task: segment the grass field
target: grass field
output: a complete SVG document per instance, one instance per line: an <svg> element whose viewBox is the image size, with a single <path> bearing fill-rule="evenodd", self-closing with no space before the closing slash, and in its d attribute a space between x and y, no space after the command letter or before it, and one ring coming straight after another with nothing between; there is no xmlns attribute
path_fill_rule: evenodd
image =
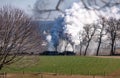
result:
<svg viewBox="0 0 120 78"><path fill-rule="evenodd" d="M5 66L2 70L1 72L6 71L4 72L13 73L17 73L15 72L19 73L25 71L23 72L31 73L44 72L53 73L66 74L70 75L68 74L74 74L74 75L78 74L83 75L99 75L110 74L114 72L115 71L120 69L120 59L105 58L91 57L72 56L25 56L23 59L9 66Z"/></svg>

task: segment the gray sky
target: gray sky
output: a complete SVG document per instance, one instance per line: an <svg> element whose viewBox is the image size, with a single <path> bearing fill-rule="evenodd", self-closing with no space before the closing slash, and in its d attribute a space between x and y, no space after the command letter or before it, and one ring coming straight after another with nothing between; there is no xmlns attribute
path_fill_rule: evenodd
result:
<svg viewBox="0 0 120 78"><path fill-rule="evenodd" d="M39 10L44 10L42 9L46 10L55 9L57 4L59 0L37 0L39 1L35 4L37 4L37 8L39 8ZM53 11L49 13L50 12L42 13L35 13L35 18L39 20L39 19L48 20L53 20L59 16L60 15L62 15L62 12L55 10L57 11ZM74 3L72 2L77 2L81 0L62 0L64 1L60 3L59 7L60 11L61 9L64 13L65 9L70 8L70 6Z"/></svg>
<svg viewBox="0 0 120 78"><path fill-rule="evenodd" d="M24 10L25 12L31 15L32 13L33 6L36 1L37 0L0 0L0 7L5 5L9 5L17 7Z"/></svg>
<svg viewBox="0 0 120 78"><path fill-rule="evenodd" d="M17 7L24 10L24 11L30 15L34 14L33 11L33 7L35 3L37 0L0 0L0 7L4 5L10 5L14 7ZM62 2L62 3L59 7L60 9L64 11L66 8L70 8L70 6L74 3L72 2L80 1L78 0L71 0L67 1L69 0L64 0L64 2ZM49 9L49 8L53 8L54 7L55 8L56 3L57 5L58 0L43 0L44 1L49 5L43 6L45 9L45 7ZM56 18L59 14L60 13L56 13L56 12L51 15L52 18ZM40 4L41 5L44 3ZM43 1L41 0L41 2ZM44 16L44 15L43 14L43 16Z"/></svg>

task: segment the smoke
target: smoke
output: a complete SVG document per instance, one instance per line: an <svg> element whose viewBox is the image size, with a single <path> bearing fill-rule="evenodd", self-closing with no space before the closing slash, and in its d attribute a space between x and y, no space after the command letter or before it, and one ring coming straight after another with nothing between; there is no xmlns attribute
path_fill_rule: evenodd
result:
<svg viewBox="0 0 120 78"><path fill-rule="evenodd" d="M50 34L46 36L46 39L48 43L47 47L48 45L48 51L54 51L54 49L52 48L54 48L52 40L52 36Z"/></svg>
<svg viewBox="0 0 120 78"><path fill-rule="evenodd" d="M75 45L79 45L81 40L80 41L80 37L82 40L82 34L79 34L83 32L83 28L86 24L90 24L97 23L99 19L100 20L99 16L102 16L106 18L107 19L114 18L119 19L120 17L120 9L118 5L109 7L107 6L102 9L100 9L99 10L100 6L88 6L89 8L89 10L85 7L81 1L78 3L73 3L73 4L70 9L66 9L65 11L65 15L57 18L55 21L55 25L53 27L51 31L51 37L52 35L51 42L54 44L51 44L55 47L60 45L58 44L63 45L67 44L66 43L66 42L62 42L63 39L65 41L65 39L69 41L69 43ZM90 50L89 55L94 55L96 50L97 42L96 44L93 40L90 44L91 45L93 45L89 47ZM61 48L62 50L64 46L61 46ZM99 9L96 9L97 8Z"/></svg>
<svg viewBox="0 0 120 78"><path fill-rule="evenodd" d="M54 48L57 48L59 46L60 40L63 36L63 32L62 34L63 30L63 23L62 25L63 20L63 16L59 16L61 17L58 17L55 21L54 25L51 30L50 33L52 34L49 34L53 37L50 37L47 41L50 43L47 45L51 45L49 47L49 49L54 50L56 49Z"/></svg>
<svg viewBox="0 0 120 78"><path fill-rule="evenodd" d="M78 34L83 32L83 27L87 24L91 24L97 21L99 18L96 14L94 10L87 10L81 2L77 3L73 3L73 4L72 8L68 9L64 12L66 12L64 19L64 33L67 34L65 33L69 34L68 37L69 38L72 39L70 40L76 44L81 43L79 42L80 40L79 41L80 34ZM69 35L71 35L71 38L70 37Z"/></svg>

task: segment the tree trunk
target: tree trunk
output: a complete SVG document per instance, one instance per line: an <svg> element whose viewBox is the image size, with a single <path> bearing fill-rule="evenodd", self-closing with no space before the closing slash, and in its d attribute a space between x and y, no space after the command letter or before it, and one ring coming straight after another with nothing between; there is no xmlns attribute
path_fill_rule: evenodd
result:
<svg viewBox="0 0 120 78"><path fill-rule="evenodd" d="M0 65L0 71L3 67L3 64Z"/></svg>
<svg viewBox="0 0 120 78"><path fill-rule="evenodd" d="M82 45L80 45L80 56L82 53Z"/></svg>
<svg viewBox="0 0 120 78"><path fill-rule="evenodd" d="M85 50L84 57L87 53L87 50L89 46L89 44L91 40L89 40Z"/></svg>
<svg viewBox="0 0 120 78"><path fill-rule="evenodd" d="M56 45L55 50L57 53L57 47Z"/></svg>
<svg viewBox="0 0 120 78"><path fill-rule="evenodd" d="M114 55L116 52L116 42L114 45Z"/></svg>
<svg viewBox="0 0 120 78"><path fill-rule="evenodd" d="M112 37L111 42L112 42L111 45L111 51L110 55L114 55L115 54L114 50L115 52L114 48L116 39L116 31L115 33L111 32L112 33L111 36Z"/></svg>
<svg viewBox="0 0 120 78"><path fill-rule="evenodd" d="M115 39L113 39L112 42L111 47L111 51L110 55L114 55L114 45Z"/></svg>
<svg viewBox="0 0 120 78"><path fill-rule="evenodd" d="M111 50L111 51L110 55L114 55L114 48L112 44L111 47L112 45Z"/></svg>
<svg viewBox="0 0 120 78"><path fill-rule="evenodd" d="M67 41L65 48L65 52L64 50L65 54L66 56L67 54L67 49L66 49L68 45L68 43Z"/></svg>
<svg viewBox="0 0 120 78"><path fill-rule="evenodd" d="M99 55L99 51L101 43L101 37L100 37L97 50L96 55L97 57Z"/></svg>
<svg viewBox="0 0 120 78"><path fill-rule="evenodd" d="M72 45L73 52L75 52L74 47L74 45Z"/></svg>
<svg viewBox="0 0 120 78"><path fill-rule="evenodd" d="M105 26L103 22L101 32L100 31L100 36L97 49L96 56L100 55L99 54L99 52L102 40L103 34L102 34L104 29L104 25Z"/></svg>

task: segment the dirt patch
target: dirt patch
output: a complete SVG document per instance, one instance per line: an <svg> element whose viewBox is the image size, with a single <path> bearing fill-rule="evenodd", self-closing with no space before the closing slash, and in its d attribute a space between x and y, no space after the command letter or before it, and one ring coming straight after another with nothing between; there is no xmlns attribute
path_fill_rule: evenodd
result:
<svg viewBox="0 0 120 78"><path fill-rule="evenodd" d="M94 56L92 57L103 58L111 58L120 59L120 56Z"/></svg>
<svg viewBox="0 0 120 78"><path fill-rule="evenodd" d="M110 74L112 76L120 76L120 69L118 69L118 70Z"/></svg>
<svg viewBox="0 0 120 78"><path fill-rule="evenodd" d="M1 78L116 78L112 76L90 76L76 75L61 75L53 74L55 75L51 74L44 74L34 73L24 74L18 73L14 73L16 74L8 74L4 77L0 77ZM118 78L120 78L119 76Z"/></svg>

